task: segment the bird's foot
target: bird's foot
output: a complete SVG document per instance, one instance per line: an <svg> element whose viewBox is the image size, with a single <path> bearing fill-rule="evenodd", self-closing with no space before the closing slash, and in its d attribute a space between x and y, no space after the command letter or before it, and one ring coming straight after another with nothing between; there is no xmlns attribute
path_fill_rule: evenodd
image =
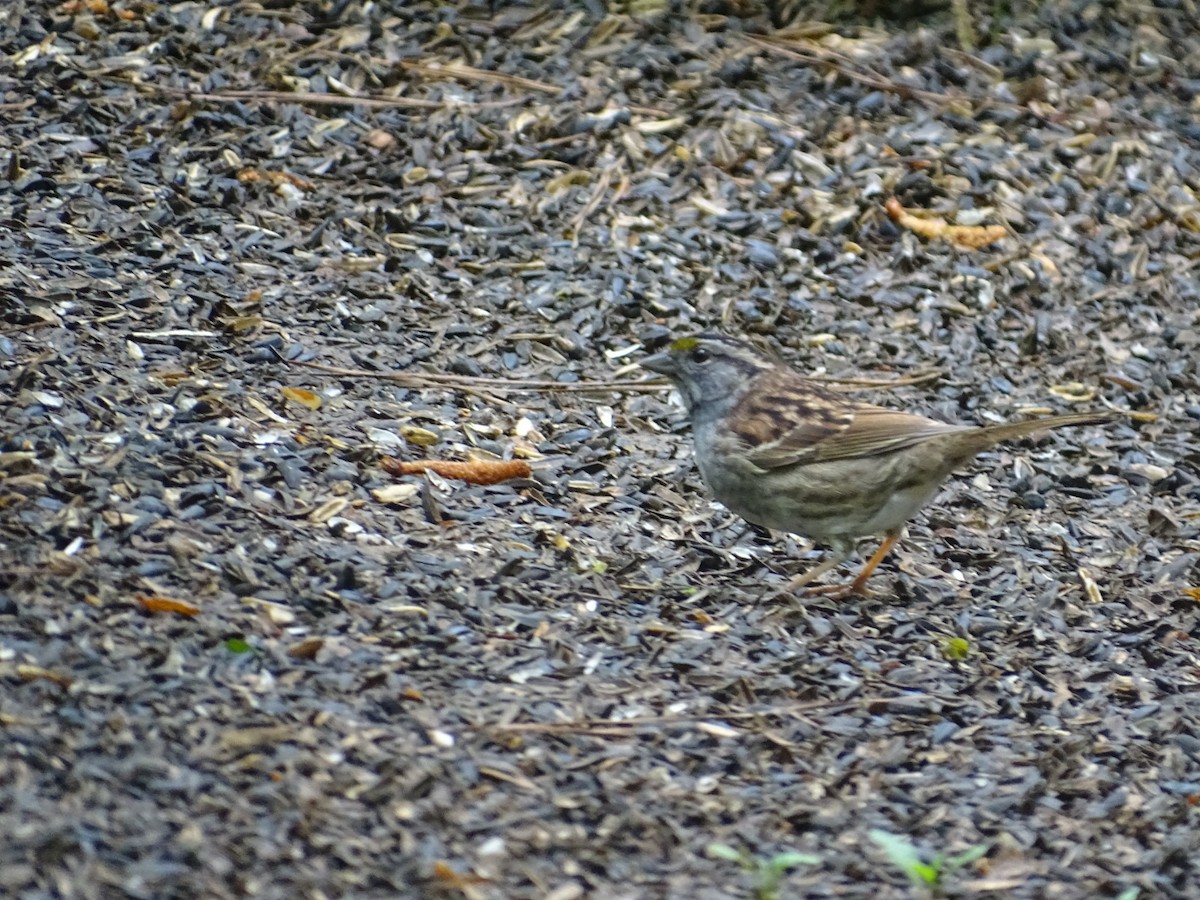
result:
<svg viewBox="0 0 1200 900"><path fill-rule="evenodd" d="M853 595L865 598L873 597L873 593L866 587L865 583L859 584L857 579L849 584L831 585L821 585L809 587L803 592L808 595L820 596L830 599L838 600L845 599Z"/></svg>

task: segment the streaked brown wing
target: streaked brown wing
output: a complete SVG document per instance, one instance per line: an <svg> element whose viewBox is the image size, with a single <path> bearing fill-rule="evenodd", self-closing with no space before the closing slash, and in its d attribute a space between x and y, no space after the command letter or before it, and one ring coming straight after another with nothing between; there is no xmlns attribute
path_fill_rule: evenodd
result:
<svg viewBox="0 0 1200 900"><path fill-rule="evenodd" d="M757 422L757 427L737 428L736 432L754 448L749 454L750 461L763 468L772 469L796 464L868 457L898 451L936 435L969 430L970 426L949 425L928 418L870 405L853 403L833 392L795 376L785 384L770 385L777 389L752 393L760 399L748 404L739 419L749 424ZM796 402L797 395L803 395L806 402ZM765 428L766 421L774 424L772 429Z"/></svg>
<svg viewBox="0 0 1200 900"><path fill-rule="evenodd" d="M932 437L949 433L973 430L972 426L952 425L924 417L872 406L864 406L855 409L853 424L844 431L812 447L809 455L803 456L802 461L825 461L883 455L910 447Z"/></svg>
<svg viewBox="0 0 1200 900"><path fill-rule="evenodd" d="M844 398L783 368L766 371L753 380L741 404L735 412L730 423L734 434L748 447L751 461L766 469L795 463L798 454L804 453L846 430L853 422L853 408Z"/></svg>

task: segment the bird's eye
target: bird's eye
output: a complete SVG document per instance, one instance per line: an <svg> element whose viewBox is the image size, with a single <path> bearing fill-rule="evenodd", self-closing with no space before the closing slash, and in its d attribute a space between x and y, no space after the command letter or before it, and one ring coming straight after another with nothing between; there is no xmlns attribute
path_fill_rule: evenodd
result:
<svg viewBox="0 0 1200 900"><path fill-rule="evenodd" d="M696 363L703 363L707 361L711 358L711 353L707 348L700 346L693 349L690 354L690 359Z"/></svg>

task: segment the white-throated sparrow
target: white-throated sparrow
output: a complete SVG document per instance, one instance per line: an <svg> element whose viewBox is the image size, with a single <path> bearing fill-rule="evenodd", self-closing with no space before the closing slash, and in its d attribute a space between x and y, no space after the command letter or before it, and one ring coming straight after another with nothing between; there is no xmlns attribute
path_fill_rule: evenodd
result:
<svg viewBox="0 0 1200 900"><path fill-rule="evenodd" d="M794 579L785 590L800 588L847 560L860 538L883 533L883 543L844 592L866 593L866 580L900 537L905 522L929 502L949 474L995 443L1044 429L1113 421L1113 415L1101 412L1064 415L984 427L947 424L921 416L852 401L766 357L747 344L721 335L708 333L675 340L666 351L643 359L641 366L670 377L681 393L691 418L696 460L703 479L718 501L753 523L806 536L832 549L819 565Z"/></svg>

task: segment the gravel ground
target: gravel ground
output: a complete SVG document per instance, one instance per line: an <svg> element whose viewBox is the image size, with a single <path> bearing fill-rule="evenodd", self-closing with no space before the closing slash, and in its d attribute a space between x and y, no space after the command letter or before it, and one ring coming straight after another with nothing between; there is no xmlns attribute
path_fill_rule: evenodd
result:
<svg viewBox="0 0 1200 900"><path fill-rule="evenodd" d="M942 877L948 894L1039 898L1200 896L1200 658L1200 281L1200 47L1194 3L1046 2L1013 21L975 20L982 49L963 53L949 19L776 29L798 10L712 3L667 16L607 14L601 5L183 3L17 2L0 13L0 827L0 894L15 897L216 897L719 898L752 896L764 880L707 849L717 841L767 862L786 850L817 856L782 879L781 897L910 897L912 888L869 833L881 828L930 855L986 847L986 856ZM771 593L818 556L788 536L760 534L708 500L692 466L686 426L666 387L641 384L640 355L703 327L756 338L802 369L836 378L906 382L859 396L956 421L999 422L1039 408L1120 410L1119 424L1053 433L992 452L947 487L876 576L874 599L771 601ZM474 453L530 459L534 475L492 486L384 474L379 457L463 459ZM921 237L883 212L887 198L971 225L1004 225L1006 237L976 251Z"/></svg>

